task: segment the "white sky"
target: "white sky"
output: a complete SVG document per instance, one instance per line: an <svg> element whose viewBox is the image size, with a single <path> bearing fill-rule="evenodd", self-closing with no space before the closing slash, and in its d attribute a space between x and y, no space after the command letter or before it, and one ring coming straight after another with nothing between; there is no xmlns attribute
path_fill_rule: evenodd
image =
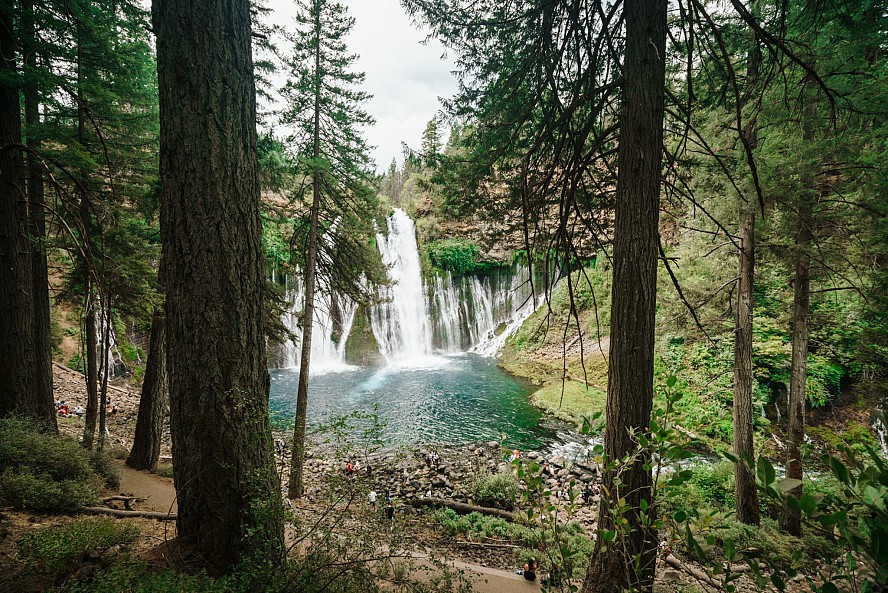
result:
<svg viewBox="0 0 888 593"><path fill-rule="evenodd" d="M370 145L375 147L372 154L379 171L385 170L394 157L401 163L402 141L418 150L425 125L440 109L439 97L450 98L457 90L456 78L451 74L452 61L441 59L445 49L436 40L423 45L426 33L415 28L398 0L340 0L356 20L347 43L350 51L360 55L355 67L367 74L363 89L374 97L364 106L377 123L365 131L365 137ZM270 0L267 5L275 11L273 22L292 29L295 10L292 0Z"/></svg>

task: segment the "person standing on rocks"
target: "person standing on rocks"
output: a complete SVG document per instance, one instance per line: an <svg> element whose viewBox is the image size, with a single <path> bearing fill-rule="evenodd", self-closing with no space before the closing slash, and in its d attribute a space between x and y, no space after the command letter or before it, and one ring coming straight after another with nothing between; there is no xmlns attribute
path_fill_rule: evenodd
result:
<svg viewBox="0 0 888 593"><path fill-rule="evenodd" d="M385 510L387 520L390 528L390 532L394 531L393 530L394 522L394 508L390 499L387 503Z"/></svg>
<svg viewBox="0 0 888 593"><path fill-rule="evenodd" d="M373 511L377 511L377 494L375 490L371 490L368 495L370 504L371 504Z"/></svg>

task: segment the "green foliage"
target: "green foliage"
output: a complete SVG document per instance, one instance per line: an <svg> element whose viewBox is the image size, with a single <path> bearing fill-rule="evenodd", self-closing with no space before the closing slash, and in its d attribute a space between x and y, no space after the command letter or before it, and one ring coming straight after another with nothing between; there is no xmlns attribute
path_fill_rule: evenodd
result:
<svg viewBox="0 0 888 593"><path fill-rule="evenodd" d="M153 473L159 476L172 479L173 477L173 468L172 464L159 464Z"/></svg>
<svg viewBox="0 0 888 593"><path fill-rule="evenodd" d="M475 478L472 484L472 495L477 504L511 510L514 506L518 492L518 481L511 472L503 472L493 473L483 472Z"/></svg>
<svg viewBox="0 0 888 593"><path fill-rule="evenodd" d="M105 476L111 476L113 472L107 471L104 463L83 448L74 440L67 437L40 433L35 425L27 421L13 418L0 420L0 498L13 507L37 510L72 510L95 502L100 487L105 480L95 467L101 467Z"/></svg>
<svg viewBox="0 0 888 593"><path fill-rule="evenodd" d="M92 551L99 553L113 546L132 542L137 536L139 532L138 528L110 518L92 518L80 520L63 526L48 527L26 535L18 542L19 552L26 565L53 576L61 576L72 571L87 552Z"/></svg>
<svg viewBox="0 0 888 593"><path fill-rule="evenodd" d="M844 447L849 447L858 455L866 455L867 451L878 449L878 444L869 426L853 421L849 421L840 433L835 432L827 426L806 426L807 434L820 441L834 454Z"/></svg>
<svg viewBox="0 0 888 593"><path fill-rule="evenodd" d="M433 268L452 272L456 274L468 274L483 266L478 260L480 253L480 247L471 240L458 238L451 238L427 243L423 245L424 254Z"/></svg>
<svg viewBox="0 0 888 593"><path fill-rule="evenodd" d="M225 579L213 579L204 573L194 574L183 573L172 569L155 570L144 563L124 562L114 564L98 573L90 583L69 582L62 590L67 593L119 593L123 591L135 593L233 593Z"/></svg>

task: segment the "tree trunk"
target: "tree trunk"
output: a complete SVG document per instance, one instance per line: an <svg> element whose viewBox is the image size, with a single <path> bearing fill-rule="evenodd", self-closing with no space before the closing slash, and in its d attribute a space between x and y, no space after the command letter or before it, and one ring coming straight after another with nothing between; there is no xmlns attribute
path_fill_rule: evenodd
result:
<svg viewBox="0 0 888 593"><path fill-rule="evenodd" d="M89 265L85 265L85 283L84 325L83 356L85 363L84 376L86 383L87 398L85 416L85 423L82 443L85 448L92 449L96 431L98 416L98 382L97 359L97 335L95 305L95 298L92 287L92 277Z"/></svg>
<svg viewBox="0 0 888 593"><path fill-rule="evenodd" d="M760 523L760 516L754 467L751 461L754 454L753 445L753 368L752 359L753 299L755 252L755 206L749 203L743 213L740 227L739 276L734 351L733 422L733 452L740 460L734 464L734 485L736 514L738 521L755 526Z"/></svg>
<svg viewBox="0 0 888 593"><path fill-rule="evenodd" d="M317 241L320 194L320 173L318 161L320 149L319 127L320 123L320 39L321 35L320 8L315 2L314 9L315 15L315 33L317 41L315 49L315 84L313 145L312 149L313 165L312 201L305 274L305 290L302 323L302 335L300 372L297 395L297 402L288 491L289 498L294 499L301 498L304 490L303 476L305 453L307 406L312 334L316 280Z"/></svg>
<svg viewBox="0 0 888 593"><path fill-rule="evenodd" d="M804 441L805 427L806 387L810 283L809 277L810 261L808 246L811 239L810 220L810 207L806 197L800 209L799 227L796 239L793 314L791 375L789 401L789 427L787 435L786 468L786 477L801 480L803 476L803 467L800 447ZM784 504L782 524L783 529L792 535L798 536L801 532L801 517L799 509ZM803 491L800 486L787 493L799 499Z"/></svg>
<svg viewBox="0 0 888 593"><path fill-rule="evenodd" d="M101 318L104 322L100 326L103 331L102 338L101 385L99 401L99 432L97 449L100 451L104 449L107 427L106 421L108 398L107 400L108 384L110 376L109 370L110 354L110 335L112 326L111 313L111 296L106 294L102 307Z"/></svg>
<svg viewBox="0 0 888 593"><path fill-rule="evenodd" d="M166 291L167 368L169 381L174 474L179 512L177 526L180 541L215 573L230 572L246 555L260 562L278 563L284 552L280 484L275 473L268 409L269 379L267 368L263 306L265 286L259 208L255 89L251 49L250 0L194 0L190 2L154 1L152 8L157 47L160 113L162 276Z"/></svg>
<svg viewBox="0 0 888 593"><path fill-rule="evenodd" d="M142 387L133 445L129 456L126 461L127 465L140 470L152 470L156 469L160 454L164 414L168 399L167 379L165 355L165 317L161 308L156 308L153 315L148 359Z"/></svg>
<svg viewBox="0 0 888 593"><path fill-rule="evenodd" d="M36 134L36 128L39 124L39 98L37 85L32 82L24 88L25 117L27 134L26 144L29 150L27 155L29 216L31 243L32 289L34 312L35 352L35 366L36 380L34 394L40 417L46 425L57 432L57 423L54 404L50 311L45 222L45 197L41 162L36 153L41 146ZM23 53L25 63L33 73L37 67L36 19L33 0L22 0Z"/></svg>
<svg viewBox="0 0 888 593"><path fill-rule="evenodd" d="M43 413L34 396L36 374L32 269L28 236L28 206L24 183L26 172L20 147L22 138L19 89L16 85L15 40L13 33L12 3L3 3L0 7L0 417L12 414L22 414L43 420Z"/></svg>
<svg viewBox="0 0 888 593"><path fill-rule="evenodd" d="M605 455L608 461L618 460L636 451L638 445L628 431L647 432L652 406L659 205L663 143L666 15L667 3L663 0L625 0L626 40L623 96L621 107L617 189L614 232L611 342L605 437ZM583 588L585 592L607 592L624 589L652 590L657 546L657 534L643 517L642 501L652 504L652 483L649 453L643 453L619 474L623 484L615 487L613 471L605 471L598 530L614 530L617 501L625 496L628 509L622 517L629 521L612 541L607 542L599 535Z"/></svg>

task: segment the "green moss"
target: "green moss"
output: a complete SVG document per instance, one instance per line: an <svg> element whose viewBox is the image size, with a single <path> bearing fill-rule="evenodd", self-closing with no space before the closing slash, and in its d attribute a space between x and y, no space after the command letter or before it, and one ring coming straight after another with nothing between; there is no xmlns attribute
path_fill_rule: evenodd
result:
<svg viewBox="0 0 888 593"><path fill-rule="evenodd" d="M380 354L378 343L370 325L367 311L364 306L359 306L354 316L353 324L345 345L345 363L366 367L375 367L384 365L384 357Z"/></svg>
<svg viewBox="0 0 888 593"><path fill-rule="evenodd" d="M869 427L858 422L849 421L842 433L837 433L826 426L807 426L806 431L809 436L820 441L832 451L837 452L841 445L847 445L860 454L865 454L868 449L878 449L878 444Z"/></svg>
<svg viewBox="0 0 888 593"><path fill-rule="evenodd" d="M568 381L563 384L563 391L561 382L550 382L532 395L532 403L548 413L560 419L577 424L581 423L582 417L599 411L603 413L606 405L606 393L602 390L595 387L587 387L584 383L577 381Z"/></svg>

